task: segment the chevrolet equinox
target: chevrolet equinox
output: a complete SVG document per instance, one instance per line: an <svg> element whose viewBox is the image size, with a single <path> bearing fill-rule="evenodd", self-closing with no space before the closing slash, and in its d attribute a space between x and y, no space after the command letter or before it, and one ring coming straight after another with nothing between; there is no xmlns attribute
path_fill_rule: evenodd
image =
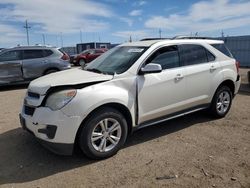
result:
<svg viewBox="0 0 250 188"><path fill-rule="evenodd" d="M126 141L127 135L137 129L144 127L200 110L207 109L214 117L221 118L227 114L231 106L233 97L238 91L240 84L240 77L238 72L239 64L233 57L222 41L207 39L177 39L173 40L147 40L122 44L110 50L87 65L84 69L78 68L51 74L37 79L31 82L28 88L20 116L21 125L26 130L30 132L46 147L56 153L67 155L72 154L75 144L79 147L87 157L97 159L106 158L116 154Z"/></svg>

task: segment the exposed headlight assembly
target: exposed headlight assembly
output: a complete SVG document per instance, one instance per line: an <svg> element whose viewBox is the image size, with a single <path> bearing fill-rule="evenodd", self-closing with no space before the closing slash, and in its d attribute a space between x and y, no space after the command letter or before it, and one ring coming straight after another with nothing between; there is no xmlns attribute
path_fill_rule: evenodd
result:
<svg viewBox="0 0 250 188"><path fill-rule="evenodd" d="M53 93L48 97L46 101L45 106L48 107L53 110L53 111L58 110L62 108L70 102L75 96L77 92L78 91L74 89L70 89L68 90L64 90Z"/></svg>

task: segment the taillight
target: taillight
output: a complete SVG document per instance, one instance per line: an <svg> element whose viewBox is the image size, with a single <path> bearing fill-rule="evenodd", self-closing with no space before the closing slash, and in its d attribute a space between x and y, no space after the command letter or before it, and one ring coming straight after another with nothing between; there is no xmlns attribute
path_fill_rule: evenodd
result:
<svg viewBox="0 0 250 188"><path fill-rule="evenodd" d="M69 60L71 58L65 53L63 53L63 56L60 58L64 60Z"/></svg>
<svg viewBox="0 0 250 188"><path fill-rule="evenodd" d="M235 63L237 71L237 73L239 73L239 69L240 65L239 61L236 61Z"/></svg>

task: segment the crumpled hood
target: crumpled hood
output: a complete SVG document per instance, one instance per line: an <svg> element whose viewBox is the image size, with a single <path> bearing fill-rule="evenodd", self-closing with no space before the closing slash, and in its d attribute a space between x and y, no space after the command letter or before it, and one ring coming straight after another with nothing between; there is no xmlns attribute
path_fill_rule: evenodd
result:
<svg viewBox="0 0 250 188"><path fill-rule="evenodd" d="M94 82L105 81L111 80L114 77L111 75L106 75L82 70L81 68L74 68L72 69L58 72L47 75L34 80L30 83L28 90L38 94L42 95L46 94L47 90L52 87L59 86L66 86L82 84Z"/></svg>

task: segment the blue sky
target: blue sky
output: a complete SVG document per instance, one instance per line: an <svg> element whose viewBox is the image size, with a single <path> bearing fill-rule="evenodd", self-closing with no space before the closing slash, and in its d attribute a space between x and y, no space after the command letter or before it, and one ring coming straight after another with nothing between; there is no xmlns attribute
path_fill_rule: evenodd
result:
<svg viewBox="0 0 250 188"><path fill-rule="evenodd" d="M220 36L223 29L225 36L240 35L250 35L250 0L174 0L98 0L94 1L90 0L0 0L0 47L5 47L16 46L17 44L26 45L26 32L23 27L26 19L31 27L29 31L30 35L30 45L42 44L44 34L46 44L57 46L73 46L77 43L84 42L96 41L118 43L128 41L130 36L135 40L139 40L146 37L159 37L159 30L160 28L162 37L172 37L178 35L188 35L198 33L199 36Z"/></svg>

